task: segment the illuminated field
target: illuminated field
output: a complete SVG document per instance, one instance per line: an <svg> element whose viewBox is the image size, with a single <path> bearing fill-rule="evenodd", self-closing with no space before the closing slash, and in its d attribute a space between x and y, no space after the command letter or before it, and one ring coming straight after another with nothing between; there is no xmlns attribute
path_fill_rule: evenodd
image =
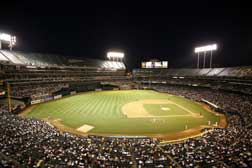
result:
<svg viewBox="0 0 252 168"><path fill-rule="evenodd" d="M78 133L82 133L106 135L143 135L154 136L156 135L177 133L185 130L185 125L189 129L208 125L208 120L212 123L219 122L220 118L207 110L200 105L185 98L157 92L148 90L130 90L128 91L112 91L90 92L64 98L54 101L37 105L31 109L27 116L36 118L43 119L64 128L69 131L74 130Z"/></svg>

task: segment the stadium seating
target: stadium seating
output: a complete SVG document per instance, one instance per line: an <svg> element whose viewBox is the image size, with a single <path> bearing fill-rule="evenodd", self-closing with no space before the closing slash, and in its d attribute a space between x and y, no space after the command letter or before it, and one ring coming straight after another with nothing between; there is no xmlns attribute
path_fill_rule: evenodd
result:
<svg viewBox="0 0 252 168"><path fill-rule="evenodd" d="M72 83L80 83L81 86L83 82L103 81L126 80L125 71L125 67L124 63L120 62L92 59L68 59L65 57L56 55L48 54L31 53L17 52L12 52L4 50L0 50L0 66L2 78L4 81L8 81L12 85L12 90L11 95L16 98L30 98L32 101L38 99L43 99L48 96L53 96L53 93L65 88L65 85L68 85ZM74 88L69 88L70 90Z"/></svg>
<svg viewBox="0 0 252 168"><path fill-rule="evenodd" d="M156 75L158 74L162 76L171 77L177 76L190 77L198 76L199 77L238 77L236 78L242 77L246 77L251 78L252 76L252 67L234 67L230 68L215 68L209 69L211 68L199 69L135 69L132 73L136 76L145 76Z"/></svg>
<svg viewBox="0 0 252 168"><path fill-rule="evenodd" d="M2 131L0 133L0 167L32 167L36 166L49 167L61 166L76 167L167 167L246 167L252 167L252 158L251 147L252 134L251 127L252 119L251 112L252 108L251 97L244 95L222 91L213 91L212 89L183 86L155 85L154 89L171 94L184 96L193 100L197 101L203 98L216 104L222 108L225 112L229 123L227 128L218 128L207 130L208 132L201 137L193 138L177 143L170 143L159 146L159 140L148 138L129 138L101 137L97 136L81 137L71 134L65 132L61 133L55 128L43 121L37 120L30 118L24 118L5 112L7 110L3 108L0 113L0 127Z"/></svg>
<svg viewBox="0 0 252 168"><path fill-rule="evenodd" d="M185 97L198 102L203 99L218 105L220 112L225 113L228 123L227 128L202 129L206 132L203 136L196 138L191 138L181 142L160 144L160 139L143 137L137 138L89 136L83 137L58 130L47 122L30 118L23 118L8 112L7 100L4 96L0 100L0 167L140 167L252 167L252 91L252 67L239 67L192 69L188 68L178 69L134 69L132 78L125 75L125 65L121 62L87 59L70 59L58 55L6 51L0 50L0 70L1 80L0 91L6 90L6 81L11 85L11 97L20 100L14 100L11 109L19 111L29 104L52 100L60 96L83 91L94 90L100 87L102 83L112 83L119 86L124 84L134 85L138 88L143 88L147 86L157 91Z"/></svg>
<svg viewBox="0 0 252 168"><path fill-rule="evenodd" d="M2 61L6 62L4 61L8 62L10 60L6 58L7 57L3 55L1 51L0 53L0 61Z"/></svg>
<svg viewBox="0 0 252 168"><path fill-rule="evenodd" d="M5 50L2 50L0 51L2 55L3 55L11 62L15 64L23 64L23 62L18 59L13 53Z"/></svg>
<svg viewBox="0 0 252 168"><path fill-rule="evenodd" d="M50 66L69 66L90 67L95 67L105 69L124 69L125 71L125 67L124 63L115 61L106 61L94 59L67 59L67 57L57 55L49 54L32 53L28 53L16 51L12 51L12 52L5 50L0 50L0 61L8 61L11 63L19 65L24 65L41 67Z"/></svg>

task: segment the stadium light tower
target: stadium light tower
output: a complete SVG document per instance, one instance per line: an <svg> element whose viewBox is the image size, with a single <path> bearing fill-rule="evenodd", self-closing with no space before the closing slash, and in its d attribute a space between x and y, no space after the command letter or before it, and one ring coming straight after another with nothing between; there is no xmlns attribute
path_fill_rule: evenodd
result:
<svg viewBox="0 0 252 168"><path fill-rule="evenodd" d="M114 61L114 60L118 61L122 61L124 57L124 53L122 52L115 52L111 51L107 53L107 58L110 60Z"/></svg>
<svg viewBox="0 0 252 168"><path fill-rule="evenodd" d="M207 52L210 51L211 55L210 56L210 68L212 68L212 52L215 50L217 50L217 44L211 44L213 45L209 45L198 47L195 48L194 52L197 53L198 58L197 61L197 68L199 68L199 64L200 54L202 52L204 53L203 68L205 68L205 61Z"/></svg>
<svg viewBox="0 0 252 168"><path fill-rule="evenodd" d="M0 32L0 49L2 49L2 42L6 42L10 44L9 45L10 50L12 50L13 47L16 43L16 36L13 36L9 34L3 33Z"/></svg>

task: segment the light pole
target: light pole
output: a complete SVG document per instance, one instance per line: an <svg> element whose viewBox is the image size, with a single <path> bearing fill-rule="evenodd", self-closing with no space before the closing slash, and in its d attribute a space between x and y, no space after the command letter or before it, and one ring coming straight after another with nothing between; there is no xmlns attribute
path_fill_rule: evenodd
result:
<svg viewBox="0 0 252 168"><path fill-rule="evenodd" d="M197 67L198 69L199 67L199 58L200 60L199 55L201 52L204 52L203 63L203 67L204 69L206 64L205 61L207 52L209 51L211 52L210 59L210 68L212 68L212 52L215 50L217 50L217 44L211 44L213 45L209 45L198 47L195 48L194 52L198 54Z"/></svg>
<svg viewBox="0 0 252 168"><path fill-rule="evenodd" d="M3 33L0 32L0 49L2 49L2 42L9 43L9 47L11 51L13 47L16 43L16 37L9 34Z"/></svg>
<svg viewBox="0 0 252 168"><path fill-rule="evenodd" d="M212 68L212 51L211 49L210 61L210 68Z"/></svg>
<svg viewBox="0 0 252 168"><path fill-rule="evenodd" d="M122 61L123 61L124 55L126 55L122 52L118 52L110 51L108 52L107 53L107 58L111 61L112 59L112 63L110 65L112 66L109 68L117 69L115 70L123 68L124 70L123 66L122 68L120 63L117 62Z"/></svg>
<svg viewBox="0 0 252 168"><path fill-rule="evenodd" d="M116 61L123 60L125 54L121 52L117 52L109 51L111 52L107 52L107 57L109 60Z"/></svg>
<svg viewBox="0 0 252 168"><path fill-rule="evenodd" d="M204 58L203 63L203 68L205 68L205 64L206 54L206 50L204 53L204 57L203 60Z"/></svg>
<svg viewBox="0 0 252 168"><path fill-rule="evenodd" d="M199 54L201 53L198 52L197 65L198 70L199 68Z"/></svg>

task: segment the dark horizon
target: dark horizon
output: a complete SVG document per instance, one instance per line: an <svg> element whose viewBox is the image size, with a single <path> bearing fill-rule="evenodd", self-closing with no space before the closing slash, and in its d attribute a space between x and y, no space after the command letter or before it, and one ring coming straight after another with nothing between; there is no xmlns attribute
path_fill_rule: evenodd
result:
<svg viewBox="0 0 252 168"><path fill-rule="evenodd" d="M212 43L217 43L219 48L218 51L214 52L213 63L216 67L241 66L252 65L252 25L250 21L251 16L249 12L250 8L245 8L238 4L221 2L216 3L212 1L202 3L198 2L182 4L172 2L168 6L164 4L155 5L146 3L123 4L101 4L97 5L91 4L73 4L52 2L43 4L38 2L34 3L27 1L23 2L1 3L2 11L0 17L0 30L11 33L17 36L17 45L15 50L30 52L54 53L70 57L84 58L105 59L106 52L110 49L119 49L124 51L126 56L125 62L129 69L135 68L139 68L141 61L146 61L153 58L169 61L170 68L191 67L196 67L196 55L193 51L196 46Z"/></svg>

